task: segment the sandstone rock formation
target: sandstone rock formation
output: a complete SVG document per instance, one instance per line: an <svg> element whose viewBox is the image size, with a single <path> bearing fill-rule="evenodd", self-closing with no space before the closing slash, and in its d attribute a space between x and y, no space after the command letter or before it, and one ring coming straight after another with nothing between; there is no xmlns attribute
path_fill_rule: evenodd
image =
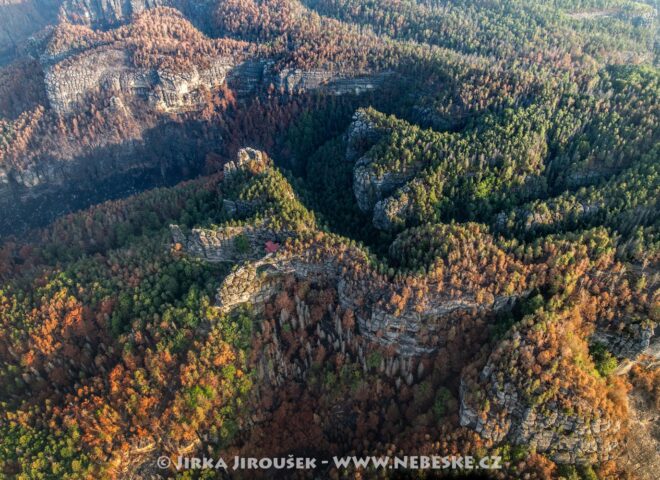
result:
<svg viewBox="0 0 660 480"><path fill-rule="evenodd" d="M132 15L137 14L147 9L154 8L161 6L172 6L173 0L108 0L100 2L96 2L88 0L65 0L62 6L62 12L66 19L72 22L92 26L110 27L128 21Z"/></svg>
<svg viewBox="0 0 660 480"><path fill-rule="evenodd" d="M481 414L467 399L469 395L465 384L461 384L461 400L460 419L461 425L472 428L483 438L497 444L505 440L517 445L523 445L539 452L548 453L557 463L592 463L609 458L609 454L617 447L617 443L609 438L607 434L618 432L622 425L620 420L598 417L584 418L572 412L563 411L555 405L550 405L548 410L529 404L522 397L520 392L510 383L496 383L496 389L487 392L490 409L495 412L507 411L506 415L491 414L484 419ZM489 363L481 374L494 381L500 371ZM581 407L587 410L592 406L578 397L573 397L576 403L582 402Z"/></svg>
<svg viewBox="0 0 660 480"><path fill-rule="evenodd" d="M347 160L355 162L363 155L381 138L382 132L368 114L363 110L357 110L354 114L346 134L347 149L346 154Z"/></svg>
<svg viewBox="0 0 660 480"><path fill-rule="evenodd" d="M293 94L313 90L320 90L334 95L353 94L360 94L378 88L386 79L389 74L385 73L375 75L371 73L343 72L335 72L319 70L284 69L273 74L274 79L273 83L277 91Z"/></svg>
<svg viewBox="0 0 660 480"><path fill-rule="evenodd" d="M127 100L142 99L158 112L179 113L197 110L203 107L203 89L214 89L224 84L228 74L234 63L232 59L225 57L217 57L210 60L210 67L194 67L184 72L174 72L163 69L143 69L134 67L126 50L108 47L95 49L48 68L46 75L46 87L51 108L62 114L74 111L91 95L101 93L114 95Z"/></svg>
<svg viewBox="0 0 660 480"><path fill-rule="evenodd" d="M353 178L353 187L358 206L363 212L367 213L373 211L377 203L381 202L412 178L415 173L410 171L398 172L388 172L381 174L375 172L372 165L373 161L367 154L356 162Z"/></svg>
<svg viewBox="0 0 660 480"><path fill-rule="evenodd" d="M194 228L189 235L185 235L179 226L173 224L170 228L173 242L187 253L198 258L203 258L211 262L219 262L238 263L250 260L260 260L265 254L265 246L268 241L275 242L282 240L282 233L251 227L226 227L220 230Z"/></svg>
<svg viewBox="0 0 660 480"><path fill-rule="evenodd" d="M236 227L227 226L212 230L194 230L187 236L177 227L173 227L173 240L184 253L213 262L233 262L239 264L224 280L217 294L216 307L226 313L246 304L259 311L285 290L292 281L327 287L336 293L338 308L353 313L362 351L375 348L395 353L392 359L397 365L383 365L384 372L405 370L402 381L412 383L419 363L463 344L467 350L499 312L510 310L528 291L477 297L474 289L448 288L449 278L440 279L430 276L425 285L413 288L409 278L390 278L376 273L364 251L345 244L341 238L307 229L285 232L250 226ZM627 412L625 399L610 396L608 383L584 363L589 354L586 340L588 327L576 309L556 314L539 312L537 317L526 316L476 367L464 370L460 390L460 424L476 431L483 439L495 445L505 443L528 446L560 463L592 463L608 459L618 446L618 436ZM653 324L630 325L628 336L599 327L593 338L607 341L617 356L652 354L657 350ZM303 379L307 370L306 362L283 366L283 354L275 344L259 369L259 376L278 386L288 378ZM266 165L268 159L255 150L245 150L225 170L230 179L238 171L267 175L267 170L254 167L254 163ZM361 359L358 349L345 338L345 331L338 322L332 330L321 329L316 340L331 350L349 350ZM287 317L279 321L290 324L291 331L305 327L305 305L296 304L300 312L295 321ZM282 250L267 254L263 244L270 240L283 243ZM539 367L533 362L541 362L548 373L537 379L526 370ZM535 272L530 279L543 283L544 270L531 267ZM406 288L410 289L410 301L394 302ZM487 256L504 254L493 244L491 254L482 248L479 253ZM600 272L587 270L584 276L598 278ZM237 238L243 238L243 252L236 249ZM522 264L516 264L514 276L522 271ZM307 342L310 353L316 348L314 342ZM571 378L573 383L562 383L562 378ZM553 375L555 370L562 370L562 376Z"/></svg>
<svg viewBox="0 0 660 480"><path fill-rule="evenodd" d="M146 69L133 66L128 51L115 47L99 47L69 58L64 61L46 66L46 87L50 104L55 111L63 114L76 111L91 94L118 95L130 101L134 99L144 100L158 112L179 113L198 110L204 106L203 92L227 84L241 96L262 93L272 84L278 92L292 95L313 91L317 91L333 95L358 94L377 88L385 81L387 75L358 75L320 71L285 70L277 72L269 62L256 60L239 61L226 55L208 59L208 66L195 66L182 72L175 72L164 69Z"/></svg>
<svg viewBox="0 0 660 480"><path fill-rule="evenodd" d="M649 359L656 361L660 360L660 338L656 335L657 325L652 322L648 321L641 323L627 322L622 323L622 330L616 330L612 328L605 328L597 329L591 337L589 342L602 345L620 362L617 369L617 374L625 374L637 363L640 358Z"/></svg>
<svg viewBox="0 0 660 480"><path fill-rule="evenodd" d="M527 292L493 296L487 300L476 298L474 292L452 293L434 285L423 288L400 307L392 306L390 300L406 287L405 281L391 281L373 271L364 252L354 247L346 247L340 240L321 236L308 247L300 249L291 247L275 254L265 254L264 243L270 241L294 244L298 241L307 241L314 232L305 230L296 232L274 231L265 226L223 227L213 231L196 229L186 236L179 227L172 226L173 242L182 250L193 256L212 262L238 262L248 260L226 278L218 294L218 308L229 311L244 303L258 307L280 290L284 280L289 274L300 280L327 283L338 291L339 305L355 312L361 334L370 341L384 347L394 348L402 357L419 357L446 348L449 342L461 342L473 335L469 330L482 328L480 321L474 324L462 323L463 316L483 318L501 310L510 309L517 298ZM229 163L225 169L225 179L239 170L261 171L254 164L267 165L267 157L254 150L247 149L240 152L237 161ZM241 238L242 252L237 246L237 238ZM224 201L234 205L235 199L229 198Z"/></svg>
<svg viewBox="0 0 660 480"><path fill-rule="evenodd" d="M148 10L160 7L172 7L180 11L196 26L204 30L208 28L215 2L208 0L104 0L99 2L90 0L64 0L60 8L60 15L69 22L99 28L108 28L127 23L131 21L132 17Z"/></svg>
<svg viewBox="0 0 660 480"><path fill-rule="evenodd" d="M421 312L416 305L410 304L403 311L394 313L382 300L394 289L387 282L370 279L356 280L344 272L348 265L336 260L330 252L307 251L293 256L283 255L266 255L262 248L266 240L279 238L272 232L229 228L214 232L194 230L190 237L181 237L175 226L173 240L185 246L189 254L214 262L238 261L261 254L262 258L247 262L227 277L218 293L217 304L222 311L230 311L240 305L248 304L258 308L280 291L286 277L292 274L297 280L330 284L337 290L340 306L354 310L361 334L370 341L384 347L394 348L402 358L425 356L446 347L449 341L460 341L461 335L469 336L469 332L461 331L461 313L484 314L510 308L516 297L502 297L489 304L480 303L468 295L463 298L453 299L441 294L427 296L418 301L425 306ZM251 248L250 254L238 255L233 241L236 235L244 235L249 241Z"/></svg>
<svg viewBox="0 0 660 480"><path fill-rule="evenodd" d="M590 371L584 364L586 353L586 341L580 337L584 332L574 318L564 315L556 319L538 321L536 329L539 333L531 333L514 330L513 335L500 343L490 355L487 361L475 375L469 369L463 374L460 391L461 403L460 424L474 429L481 437L497 444L505 441L530 448L548 455L558 463L595 463L611 458L620 443L619 433L622 429L628 412L628 402L607 390L619 380L615 378L606 382L597 372ZM616 374L625 374L642 354L647 359L658 358L658 341L654 334L654 325L629 325L628 332L599 329L595 332L590 341L604 343L622 363ZM547 374L541 379L533 382L526 372L532 372L535 356ZM572 383L550 380L554 371L561 371L562 375L574 379ZM564 345L560 351L550 353L554 344Z"/></svg>
<svg viewBox="0 0 660 480"><path fill-rule="evenodd" d="M347 144L346 159L355 162L353 173L353 190L357 204L361 211L365 213L372 213L374 226L380 230L389 231L393 230L398 220L407 216L406 211L413 206L406 200L406 196L411 187L408 183L415 182L415 177L421 169L422 165L408 165L401 169L381 171L372 149L387 131L373 121L365 111L358 111L354 116L351 124L346 134Z"/></svg>
<svg viewBox="0 0 660 480"><path fill-rule="evenodd" d="M498 367L489 363L482 372L482 378L492 381L495 385L493 389L485 392L491 413L484 417L479 409L469 402L470 395L464 382L461 386L460 395L461 399L460 420L461 425L472 428L483 438L497 444L506 441L548 454L558 463L593 463L609 458L609 454L617 447L617 442L612 440L608 435L617 433L623 424L620 420L604 416L584 417L573 411L564 411L556 404L542 405L538 406L530 403L511 382L498 383L496 378L502 374ZM579 408L589 411L593 406L586 400L574 395L573 400Z"/></svg>

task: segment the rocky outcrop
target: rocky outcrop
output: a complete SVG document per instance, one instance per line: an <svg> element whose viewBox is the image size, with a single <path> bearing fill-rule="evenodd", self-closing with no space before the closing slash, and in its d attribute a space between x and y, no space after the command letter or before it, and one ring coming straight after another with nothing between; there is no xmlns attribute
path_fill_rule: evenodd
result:
<svg viewBox="0 0 660 480"><path fill-rule="evenodd" d="M137 0L136 2L125 0L104 0L99 2L95 2L90 0L66 0L62 6L62 13L70 22L79 23L86 25L103 26L111 26L125 21L131 17L134 8L138 11L145 8L150 2ZM161 0L151 0L160 4Z"/></svg>
<svg viewBox="0 0 660 480"><path fill-rule="evenodd" d="M230 161L224 164L223 168L223 172L225 180L229 180L236 173L242 170L250 169L251 167L260 168L264 168L271 164L271 160L264 152L251 148L243 148L238 152L236 160Z"/></svg>
<svg viewBox="0 0 660 480"><path fill-rule="evenodd" d="M336 95L353 94L359 94L373 90L383 84L389 74L385 73L375 75L368 73L357 73L335 72L320 70L283 69L273 75L273 84L277 91L292 94L313 90L317 90Z"/></svg>
<svg viewBox="0 0 660 480"><path fill-rule="evenodd" d="M241 97L252 95L272 89L276 94L295 95L313 91L333 95L358 95L381 87L391 74L387 72L382 73L358 72L341 72L321 70L284 69L278 70L274 62L268 59L251 59L240 64L229 74L228 85Z"/></svg>
<svg viewBox="0 0 660 480"><path fill-rule="evenodd" d="M172 0L104 0L100 1L86 0L65 0L61 9L62 15L70 22L91 26L100 27L108 27L120 24L130 20L131 16L145 10L162 6L172 6L176 2Z"/></svg>
<svg viewBox="0 0 660 480"><path fill-rule="evenodd" d="M156 112L171 113L180 113L200 110L205 104L204 92L227 84L241 97L258 95L274 85L277 92L288 94L297 94L313 91L336 95L358 94L375 88L384 82L385 76L352 76L348 74L323 71L274 71L272 62L256 60L239 61L229 56L219 56L206 59L203 65L194 65L182 71L174 71L164 68L139 68L133 64L129 50L119 46L101 46L74 54L70 53L56 57L45 57L41 60L46 64L46 90L51 107L60 114L74 112L90 95L97 94L121 96L127 104L136 99L146 101Z"/></svg>
<svg viewBox="0 0 660 480"><path fill-rule="evenodd" d="M244 62L238 65L233 69L229 73L227 81L229 87L236 93L239 98L245 98L258 94L268 77L269 62L261 60L252 59Z"/></svg>
<svg viewBox="0 0 660 480"><path fill-rule="evenodd" d="M388 197L392 194L414 176L415 171L404 171L398 172L392 171L383 173L379 173L375 171L372 164L374 160L367 154L356 162L353 175L353 190L358 205L361 210L366 213L373 211L377 203Z"/></svg>
<svg viewBox="0 0 660 480"><path fill-rule="evenodd" d="M550 321L559 323L538 322L533 325L538 333L515 329L511 337L502 341L490 355L485 364L475 372L471 367L463 371L460 390L460 425L474 429L482 438L497 444L504 442L524 446L547 455L558 463L594 463L609 459L618 446L618 434L626 417L627 401L608 390L615 382L603 379L601 375L585 364L585 356L589 355L583 331L575 319L571 320L565 315ZM654 336L653 326L638 326L625 333L596 331L590 341L604 342L615 355L637 358L640 354L658 356L658 343ZM531 371L541 372L562 371L560 379L553 380L553 374L534 380ZM563 345L558 351L553 345Z"/></svg>
<svg viewBox="0 0 660 480"><path fill-rule="evenodd" d="M183 72L175 72L165 69L144 69L134 67L127 50L110 47L100 47L67 59L47 68L46 77L46 89L51 108L60 113L68 113L74 111L85 99L94 94L103 93L123 98L126 103L141 98L157 111L175 113L198 110L204 106L203 90L217 88L225 83L228 73L234 65L233 59L226 57L217 57L210 60L206 67L195 66Z"/></svg>
<svg viewBox="0 0 660 480"><path fill-rule="evenodd" d="M213 90L225 84L228 74L234 65L234 61L227 57L218 57L210 60L210 66L203 68L194 67L190 70L183 72L174 72L163 70L156 70L157 84L149 94L149 101L158 111L177 113L182 111L195 110L204 107L203 89Z"/></svg>
<svg viewBox="0 0 660 480"><path fill-rule="evenodd" d="M291 257L270 255L242 266L227 277L220 288L217 298L217 306L223 311L230 311L242 304L248 304L258 308L282 290L286 278L293 275L297 280L328 284L336 289L340 305L355 312L360 334L369 341L383 347L395 349L400 356L408 358L425 356L446 347L457 336L461 336L461 314L470 313L478 316L511 307L516 297L499 297L491 304L480 304L469 296L459 299L452 299L437 293L419 301L427 306L421 311L412 305L399 312L394 312L381 300L392 287L374 279L372 284L356 281L345 273L346 266L328 256L315 260L305 254ZM215 252L209 244L196 250L204 258L210 261L225 260L230 253Z"/></svg>
<svg viewBox="0 0 660 480"><path fill-rule="evenodd" d="M526 232L546 229L550 230L556 225L562 223L567 218L576 217L587 217L595 215L602 210L603 205L594 203L583 203L577 202L570 204L550 201L546 204L540 205L535 204L531 206L518 208L514 210L513 214L509 212L501 212L495 217L494 227L499 231L504 231L509 228L511 228L510 219L515 217L515 223L518 230Z"/></svg>
<svg viewBox="0 0 660 480"><path fill-rule="evenodd" d="M224 281L217 295L217 307L226 313L246 303L258 309L283 288L289 276L301 281L327 285L336 291L341 308L354 312L361 335L371 343L397 351L400 356L408 358L424 356L448 347L466 342L475 335L483 335L485 318L491 318L495 312L512 308L517 298L527 293L518 291L509 294L481 295L478 300L474 291L443 288L440 284L449 280L444 278L431 279L415 293L405 279L393 280L377 273L369 263L369 259L361 249L351 246L306 227L293 231L269 228L266 220L261 224L240 227L226 226L215 229L194 229L188 236L178 227L172 226L172 238L175 250L212 262L230 262L240 264ZM240 170L249 176L263 173L270 161L262 152L251 149L245 149L239 152L237 160L227 164L224 169L224 180L230 184ZM235 205L237 199L230 197L222 199ZM278 246L269 252L268 243Z"/></svg>
<svg viewBox="0 0 660 480"><path fill-rule="evenodd" d="M603 417L585 418L572 411L564 411L557 405L549 405L547 409L540 405L530 404L513 383L498 380L504 374L490 362L481 373L482 380L492 382L492 389L483 393L488 400L489 412L507 412L500 415L493 413L484 417L479 409L468 400L470 396L465 382L461 381L460 394L460 424L473 429L483 438L497 444L505 441L518 445L524 445L534 451L545 453L558 463L593 463L608 457L610 453L617 447L617 443L608 438L608 433L616 433L621 427L621 421ZM574 402L586 410L591 410L591 405L578 397L573 397Z"/></svg>
<svg viewBox="0 0 660 480"><path fill-rule="evenodd" d="M376 228L383 231L394 231L397 227L402 226L402 219L406 219L413 206L411 201L405 201L409 198L406 194L407 186L404 186L396 197L389 197L379 201L375 204L373 212L373 223Z"/></svg>
<svg viewBox="0 0 660 480"><path fill-rule="evenodd" d="M156 185L158 172L163 182L170 182L170 175L183 179L199 172L209 151L218 151L222 127L199 121L202 110L220 112L222 107L211 101L224 100L230 105L232 97L249 103L256 96L279 95L281 86L284 96L316 91L329 95L355 94L380 86L388 76L354 71L337 72L290 70L280 71L273 58L258 58L254 46L229 39L213 39L197 32L187 19L205 15L188 15L187 11L202 11L216 3L194 0L177 2L179 11L159 8L164 3L115 0L97 3L84 0L70 0L63 6L63 16L76 23L94 27L65 24L43 33L42 39L34 43L31 53L44 71L44 93L50 107L37 127L29 146L9 160L3 157L0 184L0 197L27 206L23 199L35 200L71 191L72 185L84 183L85 189L94 190L94 185L116 175L131 175L135 184ZM240 217L247 206L235 201L224 206ZM131 25L120 27L111 32L104 29L126 21L128 15L133 16ZM0 221L0 230L11 231L16 220ZM49 210L51 201L43 201L36 209ZM176 146L173 137L161 134L176 129ZM101 201L108 198L100 195L89 201ZM224 97L224 85L233 92ZM80 115L74 120L57 117ZM148 182L141 182L140 175L148 176ZM12 7L15 2L4 3L1 7ZM65 203L74 204L75 199L67 198ZM154 8L137 17L135 13ZM162 27L148 32L155 24Z"/></svg>
<svg viewBox="0 0 660 480"><path fill-rule="evenodd" d="M194 228L188 235L184 234L181 228L176 225L170 225L170 231L176 250L182 249L187 253L196 257L203 258L210 262L219 263L238 263L250 260L258 260L266 254L265 249L267 242L280 242L284 236L279 232L247 226L243 227L226 227L220 230Z"/></svg>
<svg viewBox="0 0 660 480"><path fill-rule="evenodd" d="M406 201L402 202L401 197L406 198L405 190L410 188L407 184L418 174L422 167L421 165L408 165L404 168L397 170L390 168L383 168L379 165L373 148L387 131L377 125L367 112L359 110L354 116L346 135L347 148L346 155L347 160L355 162L353 173L353 192L358 206L363 213L373 213L373 222L376 228L386 231L392 231L397 218L405 218L405 210L411 207ZM397 198L391 197L398 192Z"/></svg>
<svg viewBox="0 0 660 480"><path fill-rule="evenodd" d="M642 323L623 323L624 327L621 331L615 331L610 328L597 329L590 339L591 344L600 344L604 346L606 350L619 360L619 365L616 373L621 374L627 373L637 362L642 357L651 359L655 361L660 360L660 340L655 333L657 325L650 321L646 321Z"/></svg>
<svg viewBox="0 0 660 480"><path fill-rule="evenodd" d="M660 341L656 335L654 325L650 324L646 325L636 325L630 328L628 332L617 333L605 332L596 332L591 340L604 343L610 351L618 358L635 359L642 355L647 355L656 359L660 358Z"/></svg>
<svg viewBox="0 0 660 480"><path fill-rule="evenodd" d="M217 2L210 0L103 0L99 1L91 0L64 0L60 8L61 17L72 23L105 29L130 22L133 16L137 15L144 11L161 7L170 7L179 10L190 21L203 31L209 31L212 26L212 14Z"/></svg>
<svg viewBox="0 0 660 480"><path fill-rule="evenodd" d="M366 111L362 110L358 110L354 114L350 125L346 134L346 140L347 146L346 157L348 161L355 162L371 148L382 136L383 132L376 124Z"/></svg>
<svg viewBox="0 0 660 480"><path fill-rule="evenodd" d="M258 309L284 288L287 277L291 276L301 281L326 284L337 290L339 306L355 313L360 333L365 339L381 347L394 349L401 357L409 358L425 356L448 347L451 342L460 344L477 331L483 332L482 321L466 322L465 317L484 318L495 312L513 308L517 295L496 297L490 302L479 302L471 294L453 298L434 287L423 296L408 304L401 311L395 311L387 301L397 287L384 279L369 275L361 280L351 273L351 263L340 260L330 251L312 249L298 254L286 252L267 254L264 248L265 242L286 240L281 233L244 228L227 227L213 231L196 229L186 238L177 227L172 227L173 241L184 252L210 262L244 262L225 279L217 295L217 307L226 313L241 305L248 304ZM241 235L249 251L237 253L236 238Z"/></svg>
<svg viewBox="0 0 660 480"><path fill-rule="evenodd" d="M346 155L347 160L356 162L353 172L353 191L359 208L365 213L372 212L378 203L382 201L403 185L414 176L415 171L389 171L382 173L378 172L374 164L375 160L370 153L371 148L379 141L386 132L379 128L366 111L359 110L354 115L346 135L347 150Z"/></svg>
<svg viewBox="0 0 660 480"><path fill-rule="evenodd" d="M225 226L212 231L194 230L189 237L174 227L173 239L179 250L210 262L231 262L239 264L223 281L216 297L216 307L225 314L245 304L265 313L264 319L273 314L274 300L296 284L321 286L333 292L337 309L351 314L355 321L351 335L359 336L359 342L352 342L338 320L333 328L311 325L305 304L295 298L296 314L283 313L278 323L288 338L300 339L300 357L292 364L283 360L290 343L281 348L277 317L272 317L267 328L273 330L272 344L258 367L258 377L270 384L280 385L288 379L303 380L315 351L320 346L329 351L349 352L366 368L363 353L376 350L390 354L389 363L381 362L380 373L404 371L399 381L413 385L418 366L432 357L444 358L444 352L453 351L451 361L465 366L465 358L456 361L456 350L465 344L468 359L476 352L470 346L484 343L469 341L485 331L497 312L513 309L518 298L528 293L520 288L507 295L476 295L478 288L447 287L450 279L426 274L424 286L417 290L414 279L379 275L361 249L346 244L339 238L308 230L282 233L253 227ZM578 313L568 310L550 314L542 308L533 315L526 315L488 356L478 357L476 366L466 368L460 384L460 424L475 430L487 443L524 445L561 463L592 463L608 459L617 447L617 435L625 419L625 406L613 400L615 392L585 359L589 356L585 333L589 328ZM257 151L245 150L224 171L229 180L240 171L251 173L266 158ZM640 325L634 342L623 341L621 351L637 352L640 346L647 353L653 349L652 330ZM282 248L268 253L263 244L269 241L281 242ZM237 252L236 239L239 235L243 238L243 248L250 251ZM408 301L395 301L406 288ZM526 287L533 288L533 282L524 282Z"/></svg>
<svg viewBox="0 0 660 480"><path fill-rule="evenodd" d="M147 79L140 79L133 75L129 66L128 52L118 49L109 49L96 50L68 61L66 65L55 65L47 69L45 77L46 89L51 108L60 113L64 113L72 111L83 102L86 97L104 87L105 81L109 85L115 83L123 84L126 91L132 87L147 89L149 84Z"/></svg>

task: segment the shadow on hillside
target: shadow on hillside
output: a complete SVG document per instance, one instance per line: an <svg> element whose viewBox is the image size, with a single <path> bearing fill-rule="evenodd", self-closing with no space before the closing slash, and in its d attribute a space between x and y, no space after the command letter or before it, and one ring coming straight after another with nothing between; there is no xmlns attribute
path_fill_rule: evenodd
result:
<svg viewBox="0 0 660 480"><path fill-rule="evenodd" d="M142 141L129 141L96 149L69 162L57 174L59 182L51 182L47 185L30 188L11 182L8 191L0 192L0 238L21 235L32 229L44 227L59 217L110 200L126 197L152 188L170 186L203 174L207 153L218 151L222 144L220 129L208 129L209 125L198 121L187 122L162 124L144 133ZM49 163L49 158L40 158L39 163Z"/></svg>

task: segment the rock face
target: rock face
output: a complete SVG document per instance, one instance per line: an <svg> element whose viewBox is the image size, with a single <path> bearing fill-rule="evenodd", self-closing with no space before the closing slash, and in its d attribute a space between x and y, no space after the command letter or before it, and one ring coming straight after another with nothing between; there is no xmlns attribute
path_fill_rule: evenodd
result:
<svg viewBox="0 0 660 480"><path fill-rule="evenodd" d="M380 131L374 122L364 110L358 110L354 114L346 135L347 147L346 158L350 161L355 162L371 148L381 137L384 132Z"/></svg>
<svg viewBox="0 0 660 480"><path fill-rule="evenodd" d="M395 219L400 218L405 218L404 210L410 206L405 202L401 202L401 197L406 195L406 190L410 188L407 184L412 181L421 169L421 165L408 165L405 169L395 170L391 169L380 171L372 149L376 144L387 132L376 125L365 111L357 111L347 132L347 149L346 156L347 160L355 162L353 173L353 192L358 206L363 213L373 213L373 223L376 228L386 231L393 230ZM391 196L398 192L396 199Z"/></svg>
<svg viewBox="0 0 660 480"><path fill-rule="evenodd" d="M340 72L334 72L319 70L304 71L299 69L285 69L278 72L273 75L273 84L277 91L293 94L313 90L321 90L327 93L336 95L353 94L359 94L373 90L383 84L389 74L383 73L378 75L354 73L349 74Z"/></svg>
<svg viewBox="0 0 660 480"><path fill-rule="evenodd" d="M497 444L505 441L518 445L523 445L538 452L549 454L554 461L561 463L592 463L605 458L617 447L617 443L607 437L608 433L616 433L621 427L621 421L604 417L584 418L571 411L564 411L557 405L549 405L547 409L540 405L531 404L513 383L508 382L499 368L490 361L481 372L481 380L492 385L491 389L483 393L488 400L491 414L482 415L479 408L472 403L465 382L461 381L460 396L460 424L473 429L483 438ZM572 397L575 403L583 402L582 408L589 411L592 407L579 398Z"/></svg>
<svg viewBox="0 0 660 480"><path fill-rule="evenodd" d="M398 191L395 197L391 196L387 198L378 201L375 205L373 211L373 223L376 228L385 231L394 231L398 226L402 226L403 220L407 218L414 207L413 203L408 195L410 188L410 184L406 184ZM414 179L411 184L417 183Z"/></svg>
<svg viewBox="0 0 660 480"><path fill-rule="evenodd" d="M353 177L353 189L359 208L366 213L373 211L377 203L383 201L414 176L414 172L409 171L403 172L387 172L383 174L377 173L373 167L373 160L368 154L356 161Z"/></svg>
<svg viewBox="0 0 660 480"><path fill-rule="evenodd" d="M564 324L553 327L538 323L539 331L551 329L567 339L562 350L546 356L546 371L561 370L566 377L573 378L575 383L550 382L538 380L532 383L524 368L530 368L530 360L541 352L549 353L548 346L557 340L551 340L546 343L532 343L533 334L515 331L511 338L501 342L475 377L468 368L462 376L460 391L460 424L475 430L481 437L497 444L503 442L525 446L547 455L559 463L594 463L608 459L618 446L617 434L622 428L628 406L622 407L621 401L610 398L606 381L582 366L581 358L586 354L586 341L582 351L574 347L567 347L575 337L585 334L562 317ZM602 343L624 363L616 373L626 373L640 355L652 362L660 356L659 343L654 335L654 325L629 325L626 331L597 330L589 341Z"/></svg>
<svg viewBox="0 0 660 480"><path fill-rule="evenodd" d="M202 87L212 90L222 85L226 82L227 75L233 65L233 60L226 57L218 57L211 60L209 67L203 68L194 67L189 71L178 73L171 72L164 70L157 70L156 74L158 81L158 85L150 95L149 100L159 111L176 112L200 108L203 104L203 99L200 91Z"/></svg>
<svg viewBox="0 0 660 480"><path fill-rule="evenodd" d="M129 22L133 16L147 10L162 7L173 7L185 14L188 19L199 27L207 26L215 2L207 0L102 0L98 1L90 0L64 0L61 9L61 15L72 23L85 25L97 28L108 28Z"/></svg>
<svg viewBox="0 0 660 480"><path fill-rule="evenodd" d="M658 326L650 322L644 323L627 323L622 331L614 331L610 328L599 329L591 336L590 342L604 345L609 352L617 358L620 362L617 372L619 374L627 373L637 362L640 357L645 357L650 358L655 361L660 360L660 340L655 333Z"/></svg>
<svg viewBox="0 0 660 480"><path fill-rule="evenodd" d="M100 1L86 0L65 0L62 9L63 15L71 22L92 26L101 26L106 27L116 25L130 20L131 16L147 9L163 6L172 6L173 0L104 0Z"/></svg>
<svg viewBox="0 0 660 480"><path fill-rule="evenodd" d="M337 291L339 305L354 312L361 335L370 342L395 350L403 357L418 357L430 354L446 347L450 342L467 343L472 336L483 334L483 320L465 321L465 317L481 319L496 311L511 308L518 295L498 296L480 302L471 294L451 294L435 284L413 296L414 300L393 306L389 300L400 290L408 287L376 274L368 264L368 259L359 248L340 245L326 244L323 235L304 228L299 231L273 230L262 225L235 227L230 226L213 230L196 229L186 236L178 226L171 227L174 249L211 262L243 263L225 279L217 295L217 307L224 311L230 311L244 303L259 308L269 299L283 289L287 277L292 276L301 281L327 285ZM263 171L270 160L263 154L251 148L240 151L236 161L228 163L225 168L225 182L238 172L243 169L246 173ZM290 244L310 242L307 247L297 250L282 248L270 253L265 248L267 243L286 244L288 239ZM237 199L227 198L228 202L235 203Z"/></svg>
<svg viewBox="0 0 660 480"><path fill-rule="evenodd" d="M203 89L214 89L224 84L229 72L234 65L233 59L226 57L212 58L209 66L204 68L195 66L183 72L175 72L158 69L143 69L134 67L126 50L109 47L101 47L48 67L46 75L46 90L51 107L59 113L65 114L74 111L87 98L91 95L103 92L128 100L139 99L147 101L151 107L160 112L175 113L197 110L203 107Z"/></svg>
<svg viewBox="0 0 660 480"><path fill-rule="evenodd" d="M283 238L280 233L252 227L227 227L221 230L201 229L194 229L187 237L182 231L180 227L173 224L170 228L172 238L177 246L189 254L212 262L223 263L221 262L237 263L249 260L257 260L265 254L265 246L267 242L279 242Z"/></svg>
<svg viewBox="0 0 660 480"><path fill-rule="evenodd" d="M381 296L391 288L387 284L366 286L363 282L356 281L344 273L346 266L328 256L315 260L311 252L291 257L272 255L246 264L228 276L219 291L216 304L222 311L230 311L240 305L249 304L257 308L282 290L286 276L293 275L297 280L328 284L336 288L340 305L355 312L360 332L364 338L381 346L395 349L401 357L409 358L425 356L446 347L451 340L461 341L454 336L468 335L461 323L461 313L490 312L511 307L516 297L497 298L492 304L480 304L472 298L450 299L442 295L433 295L419 301L428 305L421 311L410 305L400 312L393 312L379 301ZM225 261L229 258L237 258L229 252L233 247L226 248L216 242L216 251L211 242L207 242L204 246L190 251L210 261ZM255 234L257 246L269 234ZM217 235L225 236L228 232Z"/></svg>
<svg viewBox="0 0 660 480"><path fill-rule="evenodd" d="M237 155L237 160L228 162L223 167L224 179L230 179L235 173L248 168L253 164L259 167L263 168L269 165L271 161L267 155L260 151L252 148L244 148L239 151Z"/></svg>
<svg viewBox="0 0 660 480"><path fill-rule="evenodd" d="M347 141L347 149L346 156L347 160L356 162L353 172L353 191L359 208L366 213L371 212L379 201L391 194L412 176L405 172L387 172L383 174L376 172L374 165L374 160L370 153L371 148L377 143L385 132L381 131L366 112L360 110L355 113L346 135Z"/></svg>
<svg viewBox="0 0 660 480"><path fill-rule="evenodd" d="M334 95L359 94L376 88L384 82L387 74L368 76L352 76L348 74L320 71L287 70L276 72L271 62L255 59L240 61L230 56L222 56L206 59L205 65L194 65L183 71L174 71L158 68L149 69L134 67L128 49L112 46L102 46L73 55L66 55L62 58L43 58L46 68L46 90L51 107L58 113L64 114L74 112L90 95L97 94L119 96L127 103L136 99L145 100L154 111L165 113L180 113L200 110L204 105L204 91L213 90L227 83L241 98L264 93L272 84L278 92L290 95L316 91Z"/></svg>
<svg viewBox="0 0 660 480"><path fill-rule="evenodd" d="M617 358L635 359L642 355L648 355L656 359L660 358L660 342L655 334L655 329L653 325L636 325L630 328L628 332L624 333L596 332L592 339L596 341L605 343L608 350L614 354Z"/></svg>
<svg viewBox="0 0 660 480"><path fill-rule="evenodd" d="M250 97L259 93L265 83L268 76L269 62L255 59L251 59L239 64L229 72L227 81L228 85L237 95L240 98Z"/></svg>

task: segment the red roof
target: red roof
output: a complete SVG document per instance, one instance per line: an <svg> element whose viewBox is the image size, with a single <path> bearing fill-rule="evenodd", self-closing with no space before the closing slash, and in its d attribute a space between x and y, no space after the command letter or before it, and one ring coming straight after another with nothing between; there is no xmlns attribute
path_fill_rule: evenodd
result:
<svg viewBox="0 0 660 480"><path fill-rule="evenodd" d="M274 253L278 251L280 247L280 245L271 241L267 241L265 245L265 249L267 253Z"/></svg>

